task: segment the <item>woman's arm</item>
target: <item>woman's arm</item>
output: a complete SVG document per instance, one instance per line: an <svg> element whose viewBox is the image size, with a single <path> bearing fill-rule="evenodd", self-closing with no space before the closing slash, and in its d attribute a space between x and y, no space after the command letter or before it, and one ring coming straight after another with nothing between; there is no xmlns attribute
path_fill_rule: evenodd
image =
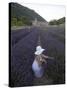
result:
<svg viewBox="0 0 67 90"><path fill-rule="evenodd" d="M42 53L42 57L48 59L53 59L55 58L47 56L43 54Z"/></svg>
<svg viewBox="0 0 67 90"><path fill-rule="evenodd" d="M49 57L43 54L41 54L43 58L44 58L48 59Z"/></svg>

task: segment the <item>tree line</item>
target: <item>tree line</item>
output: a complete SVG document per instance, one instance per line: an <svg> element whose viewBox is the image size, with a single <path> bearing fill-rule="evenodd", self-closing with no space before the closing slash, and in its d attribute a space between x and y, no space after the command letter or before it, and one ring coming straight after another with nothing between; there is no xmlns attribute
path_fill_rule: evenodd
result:
<svg viewBox="0 0 67 90"><path fill-rule="evenodd" d="M59 25L65 23L65 17L64 17L62 18L61 18L57 20L51 20L49 23L49 25Z"/></svg>
<svg viewBox="0 0 67 90"><path fill-rule="evenodd" d="M32 25L32 23L27 17L23 16L19 18L17 17L12 17L11 20L11 26L23 26L28 25Z"/></svg>

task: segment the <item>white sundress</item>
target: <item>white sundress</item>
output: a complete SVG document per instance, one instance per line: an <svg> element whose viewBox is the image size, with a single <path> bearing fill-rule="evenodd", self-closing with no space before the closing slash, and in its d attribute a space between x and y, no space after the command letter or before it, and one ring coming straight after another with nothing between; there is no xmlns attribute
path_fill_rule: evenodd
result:
<svg viewBox="0 0 67 90"><path fill-rule="evenodd" d="M44 72L43 67L38 65L38 63L35 59L32 65L32 69L34 73L35 77L42 77Z"/></svg>

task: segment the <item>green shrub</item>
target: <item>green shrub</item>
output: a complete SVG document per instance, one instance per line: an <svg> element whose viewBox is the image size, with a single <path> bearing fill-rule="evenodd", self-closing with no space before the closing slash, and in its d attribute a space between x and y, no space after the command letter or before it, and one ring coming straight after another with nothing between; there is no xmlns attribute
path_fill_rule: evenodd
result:
<svg viewBox="0 0 67 90"><path fill-rule="evenodd" d="M17 26L23 26L25 24L21 21L18 21L17 24Z"/></svg>
<svg viewBox="0 0 67 90"><path fill-rule="evenodd" d="M21 26L28 25L32 25L32 23L27 17L23 16L19 18L12 18L11 21L11 26Z"/></svg>
<svg viewBox="0 0 67 90"><path fill-rule="evenodd" d="M11 21L11 26L16 26L17 24L17 18L12 18Z"/></svg>

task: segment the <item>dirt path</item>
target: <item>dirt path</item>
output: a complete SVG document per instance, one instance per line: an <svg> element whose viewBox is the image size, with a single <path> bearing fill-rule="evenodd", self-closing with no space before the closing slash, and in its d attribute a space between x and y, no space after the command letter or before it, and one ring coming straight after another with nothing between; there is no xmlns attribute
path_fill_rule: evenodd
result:
<svg viewBox="0 0 67 90"><path fill-rule="evenodd" d="M34 85L49 85L53 83L53 80L50 78L49 77L47 73L46 73L44 69L44 75L40 78L38 78L34 77L33 82ZM41 38L39 33L37 44L38 46L39 44L42 48ZM40 31L39 30L39 32L40 32Z"/></svg>

